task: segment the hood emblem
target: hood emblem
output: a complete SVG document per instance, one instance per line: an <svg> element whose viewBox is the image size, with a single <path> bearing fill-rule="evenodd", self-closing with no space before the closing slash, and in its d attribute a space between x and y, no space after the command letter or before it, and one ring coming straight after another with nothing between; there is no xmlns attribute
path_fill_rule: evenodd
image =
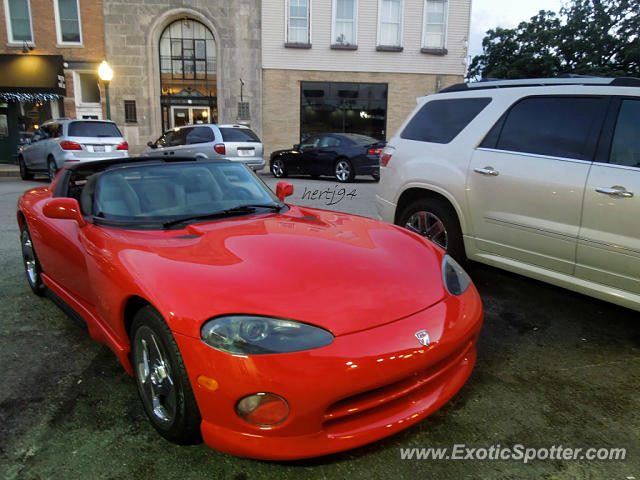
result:
<svg viewBox="0 0 640 480"><path fill-rule="evenodd" d="M417 332L416 331L415 336L422 345L427 346L430 344L430 340L428 332L425 330L421 330Z"/></svg>

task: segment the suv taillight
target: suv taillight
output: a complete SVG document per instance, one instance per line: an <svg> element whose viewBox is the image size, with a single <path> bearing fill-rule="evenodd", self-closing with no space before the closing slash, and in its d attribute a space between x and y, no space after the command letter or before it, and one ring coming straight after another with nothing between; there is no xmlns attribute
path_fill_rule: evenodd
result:
<svg viewBox="0 0 640 480"><path fill-rule="evenodd" d="M63 141L60 143L60 147L64 150L82 150L82 146L79 144L75 142L71 141Z"/></svg>
<svg viewBox="0 0 640 480"><path fill-rule="evenodd" d="M126 141L121 143L117 146L117 150L128 150L128 144Z"/></svg>
<svg viewBox="0 0 640 480"><path fill-rule="evenodd" d="M388 164L392 156L395 151L395 148L391 147L385 147L382 151L380 155L380 166L385 168Z"/></svg>
<svg viewBox="0 0 640 480"><path fill-rule="evenodd" d="M215 152L221 155L225 155L226 153L226 149L224 144L215 144L214 147Z"/></svg>
<svg viewBox="0 0 640 480"><path fill-rule="evenodd" d="M367 155L373 155L375 156L380 155L381 151L382 153L382 148L369 148L367 152Z"/></svg>

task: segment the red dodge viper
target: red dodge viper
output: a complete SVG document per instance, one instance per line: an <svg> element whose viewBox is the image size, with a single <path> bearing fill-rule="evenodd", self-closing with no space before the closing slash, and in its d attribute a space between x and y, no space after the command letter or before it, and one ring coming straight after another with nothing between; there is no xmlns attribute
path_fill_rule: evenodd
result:
<svg viewBox="0 0 640 480"><path fill-rule="evenodd" d="M241 163L146 158L79 163L60 172L50 186L31 189L19 199L17 212L24 263L30 288L37 294L56 296L84 320L93 339L108 345L135 380L142 403L153 426L165 439L182 444L203 440L210 447L231 454L264 459L299 459L345 450L391 435L425 418L449 400L465 383L477 358L475 347L484 314L479 296L465 271L438 247L413 232L372 219L285 204L283 199L294 191L291 184L279 182L275 196L261 180Z"/></svg>

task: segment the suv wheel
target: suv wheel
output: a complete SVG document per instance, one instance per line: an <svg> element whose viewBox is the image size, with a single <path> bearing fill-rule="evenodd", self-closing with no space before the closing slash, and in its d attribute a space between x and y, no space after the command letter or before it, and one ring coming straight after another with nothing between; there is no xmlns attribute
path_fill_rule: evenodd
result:
<svg viewBox="0 0 640 480"><path fill-rule="evenodd" d="M421 235L441 247L455 259L460 262L465 260L465 254L461 231L457 217L448 204L438 199L420 199L407 206L402 212L399 217L398 225Z"/></svg>
<svg viewBox="0 0 640 480"><path fill-rule="evenodd" d="M24 158L20 155L18 159L19 166L20 176L22 180L32 180L34 176L33 174L29 172L24 161Z"/></svg>
<svg viewBox="0 0 640 480"><path fill-rule="evenodd" d="M48 174L50 181L53 181L58 171L58 169L55 161L53 157L49 157L48 160Z"/></svg>

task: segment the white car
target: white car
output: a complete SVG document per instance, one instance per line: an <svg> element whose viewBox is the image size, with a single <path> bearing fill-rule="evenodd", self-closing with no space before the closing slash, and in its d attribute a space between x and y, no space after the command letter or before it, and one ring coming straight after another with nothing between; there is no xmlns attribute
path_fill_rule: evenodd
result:
<svg viewBox="0 0 640 480"><path fill-rule="evenodd" d="M640 79L618 78L573 77L567 78L480 82L453 86L437 94L418 99L418 105L381 154L381 177L376 198L378 213L382 219L411 229L429 238L458 259L467 258L496 266L640 311Z"/></svg>

